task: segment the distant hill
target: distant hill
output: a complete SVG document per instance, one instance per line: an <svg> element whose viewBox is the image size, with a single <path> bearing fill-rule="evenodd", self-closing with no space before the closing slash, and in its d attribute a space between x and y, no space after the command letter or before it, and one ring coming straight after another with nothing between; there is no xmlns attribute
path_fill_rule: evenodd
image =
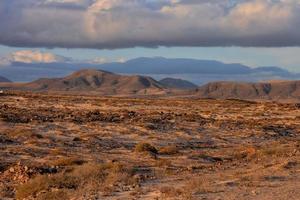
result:
<svg viewBox="0 0 300 200"><path fill-rule="evenodd" d="M98 70L94 70L89 69L85 70L82 70L75 72L68 76L61 78L45 79L47 78L40 79L29 83L21 84L23 85L18 84L17 87L20 89L36 91L50 91L73 92L95 92L101 94L109 95L128 94L159 94L164 92L164 87L160 83L149 77L143 76L125 76L116 74L109 72ZM10 87L14 87L13 83Z"/></svg>
<svg viewBox="0 0 300 200"><path fill-rule="evenodd" d="M261 100L264 100L300 102L300 81L287 81L277 80L266 82L259 82L255 83L247 82L231 82L227 81L217 82L212 82L200 87L198 87L190 82L179 79L168 78L157 81L150 77L137 75L121 75L101 70L85 69L73 73L65 77L59 78L44 78L28 83L12 83L6 82L0 83L0 89L12 89L45 92L72 92L78 94L121 95L151 95L178 96L206 98L227 99ZM186 90L177 90L178 88L184 89Z"/></svg>
<svg viewBox="0 0 300 200"><path fill-rule="evenodd" d="M10 80L4 77L0 76L0 82L12 82Z"/></svg>
<svg viewBox="0 0 300 200"><path fill-rule="evenodd" d="M286 101L291 100L300 101L300 81L274 81L269 82L254 83L234 82L215 82L207 84L201 87L197 90L196 95L205 98L229 99L230 98L238 99L259 100L276 100L274 101L281 100Z"/></svg>
<svg viewBox="0 0 300 200"><path fill-rule="evenodd" d="M159 81L163 86L165 86L166 88L181 89L194 89L198 87L198 86L194 84L191 82L185 80L172 78L165 78Z"/></svg>
<svg viewBox="0 0 300 200"><path fill-rule="evenodd" d="M275 75L275 74L282 75L290 75L292 74L288 71L278 67L274 66L266 66L262 67L259 67L252 69L253 72L258 73L271 73Z"/></svg>
<svg viewBox="0 0 300 200"><path fill-rule="evenodd" d="M237 63L224 63L219 61L213 60L203 60L195 59L175 58L153 57L141 57L139 58L133 59L123 63L107 63L99 65L99 68L110 71L118 73L126 73L149 74L195 74L193 73L202 74L214 74L225 75L244 74L263 73L267 73L282 74L287 75L291 73L286 70L275 66L267 66L263 67L251 68L245 65Z"/></svg>

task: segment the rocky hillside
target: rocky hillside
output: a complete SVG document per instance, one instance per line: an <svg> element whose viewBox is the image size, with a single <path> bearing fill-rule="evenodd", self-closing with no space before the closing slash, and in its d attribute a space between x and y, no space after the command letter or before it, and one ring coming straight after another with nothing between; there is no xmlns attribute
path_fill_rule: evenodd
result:
<svg viewBox="0 0 300 200"><path fill-rule="evenodd" d="M15 86L19 89L29 90L36 91L57 91L64 92L68 91L73 92L95 92L101 94L111 95L132 94L157 94L164 93L164 87L160 83L149 77L141 76L125 76L112 73L104 71L98 70L87 69L78 71L68 76L61 78L40 79L29 83L18 85L11 84L11 88Z"/></svg>
<svg viewBox="0 0 300 200"><path fill-rule="evenodd" d="M194 89L198 87L198 86L191 82L185 80L172 78L165 78L159 81L163 86L164 86L168 88L177 89Z"/></svg>

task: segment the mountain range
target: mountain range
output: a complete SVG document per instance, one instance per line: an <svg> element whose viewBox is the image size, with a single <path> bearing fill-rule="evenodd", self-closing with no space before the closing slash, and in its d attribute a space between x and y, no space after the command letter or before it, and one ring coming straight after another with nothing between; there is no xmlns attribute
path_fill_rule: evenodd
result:
<svg viewBox="0 0 300 200"><path fill-rule="evenodd" d="M92 68L122 74L132 75L137 74L148 76L150 76L158 80L168 78L184 79L199 85L203 85L209 82L226 80L227 81L244 81L253 82L265 80L281 79L284 80L293 80L300 79L300 74L292 73L279 67L272 66L264 67L259 67L253 68L242 64L234 63L225 63L213 60L182 59L178 58L174 59L170 58L156 57L150 58L142 57L122 62L117 62L98 64L86 62L65 62L43 63L32 63L12 62L10 66L0 68L0 75L8 78L11 80L19 82L29 82L37 79L41 77L53 78L56 77L62 77L79 70Z"/></svg>
<svg viewBox="0 0 300 200"><path fill-rule="evenodd" d="M278 67L263 67L251 68L245 65L237 63L232 63L228 64L221 62L213 60L201 60L193 59L173 58L175 59L160 57L154 57L152 58L143 57L139 58L136 58L123 63L107 63L97 66L104 70L108 70L117 73L126 73L149 74L199 74L197 73L206 74L225 74L229 75L238 74L268 73L278 74L283 75L290 75L289 71L282 69Z"/></svg>

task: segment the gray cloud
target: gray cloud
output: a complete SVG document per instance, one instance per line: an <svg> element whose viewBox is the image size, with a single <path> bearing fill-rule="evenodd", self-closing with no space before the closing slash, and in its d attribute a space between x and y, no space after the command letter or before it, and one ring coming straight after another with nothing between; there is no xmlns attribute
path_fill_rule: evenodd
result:
<svg viewBox="0 0 300 200"><path fill-rule="evenodd" d="M246 46L267 47L300 46L300 0L205 0L201 1L191 0L62 0L1 0L0 5L0 44L11 46L26 47L38 47L93 48L104 49L123 48L141 46L146 47L169 46Z"/></svg>

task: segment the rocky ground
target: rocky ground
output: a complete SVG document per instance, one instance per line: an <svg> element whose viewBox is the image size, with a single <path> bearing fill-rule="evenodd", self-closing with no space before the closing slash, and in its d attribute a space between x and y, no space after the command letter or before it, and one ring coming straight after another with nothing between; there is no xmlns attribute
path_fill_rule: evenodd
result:
<svg viewBox="0 0 300 200"><path fill-rule="evenodd" d="M147 199L282 199L299 199L300 192L300 104L259 103L235 100L157 99L127 98L53 95L14 92L0 95L0 199Z"/></svg>

